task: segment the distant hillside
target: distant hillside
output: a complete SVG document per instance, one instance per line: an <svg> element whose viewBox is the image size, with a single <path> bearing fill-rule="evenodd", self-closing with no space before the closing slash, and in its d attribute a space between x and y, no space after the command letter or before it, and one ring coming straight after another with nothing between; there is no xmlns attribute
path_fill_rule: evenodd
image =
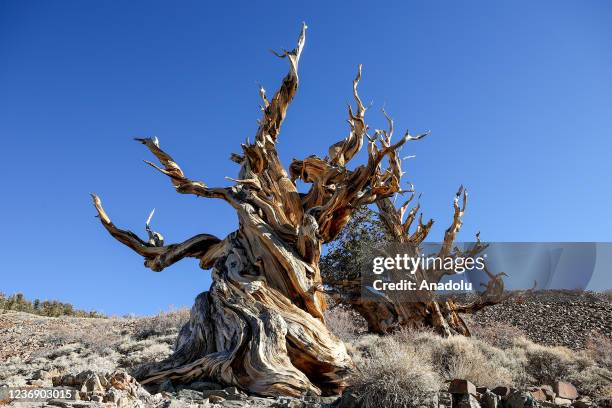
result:
<svg viewBox="0 0 612 408"><path fill-rule="evenodd" d="M35 299L32 301L26 299L22 293L18 293L8 296L0 292L0 310L7 310L24 312L42 316L55 317L64 316L85 317L100 318L107 317L102 314L95 311L87 311L76 309L71 304L62 302L55 300L43 300Z"/></svg>

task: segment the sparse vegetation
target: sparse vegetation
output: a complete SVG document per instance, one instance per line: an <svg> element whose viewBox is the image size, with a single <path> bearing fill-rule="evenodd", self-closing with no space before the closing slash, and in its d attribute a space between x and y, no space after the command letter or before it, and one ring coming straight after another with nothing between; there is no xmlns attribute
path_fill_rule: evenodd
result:
<svg viewBox="0 0 612 408"><path fill-rule="evenodd" d="M189 320L190 316L190 310L187 308L182 308L180 309L172 309L169 311L161 311L158 315L150 317L144 317L137 320L135 327L135 337L140 340L156 336L161 336L175 333L181 329Z"/></svg>
<svg viewBox="0 0 612 408"><path fill-rule="evenodd" d="M345 305L335 305L326 312L326 321L331 331L344 340L357 368L351 380L351 390L361 398L364 407L411 407L428 406L436 392L446 390L450 380L458 378L467 380L477 385L491 388L501 385L524 389L530 386L551 385L558 380L568 381L576 386L581 394L588 396L601 406L608 406L612 398L611 366L612 342L602 334L594 333L584 350L571 350L561 346L553 347L538 344L528 339L525 333L515 327L501 323L487 326L473 325L473 337L455 336L443 338L427 327L420 330L400 330L390 335L380 336L366 333L364 319ZM189 309L178 309L162 312L152 317L120 317L101 319L78 319L64 316L51 319L15 312L7 312L0 321L0 327L12 327L13 338L8 341L1 337L0 358L7 362L0 367L0 383L21 385L37 371L42 370L58 375L67 373L74 374L87 370L98 372L111 372L120 367L131 371L143 364L162 360L171 354L176 337L181 327L189 318ZM19 350L34 337L39 349L23 357L2 355L3 348L10 342ZM11 326L11 322L23 322L22 327Z"/></svg>
<svg viewBox="0 0 612 408"><path fill-rule="evenodd" d="M365 408L374 407L409 407L428 406L427 401L431 400L441 388L443 383L441 378L434 368L432 361L428 359L429 355L424 355L413 345L401 342L401 339L395 336L378 337L370 335L358 344L360 353L354 357L359 369L353 380L353 388L361 397Z"/></svg>
<svg viewBox="0 0 612 408"><path fill-rule="evenodd" d="M475 384L491 388L501 385L524 389L529 386L551 385L557 380L565 380L574 384L580 392L596 401L604 401L612 396L611 373L609 365L610 343L605 336L594 336L592 345L586 350L576 351L563 347L552 347L536 344L525 337L524 333L514 327L502 324L489 327L477 327L474 337L453 336L444 338L427 329L415 331L403 330L391 335L379 336L370 334L354 336L358 324L345 309L332 308L328 315L328 323L333 331L349 342L349 350L358 368L358 373L353 379L353 389L362 396L367 406L417 407L425 405L432 391L444 390L448 381L457 378L468 380Z"/></svg>
<svg viewBox="0 0 612 408"><path fill-rule="evenodd" d="M367 331L367 322L356 312L351 308L343 304L335 304L327 309L325 313L326 325L333 333L341 339L346 342L354 341L359 336L363 334Z"/></svg>
<svg viewBox="0 0 612 408"><path fill-rule="evenodd" d="M4 310L19 311L44 316L54 317L63 316L102 318L106 316L95 311L87 311L75 309L72 304L60 302L56 300L45 300L35 299L32 301L26 299L22 293L18 293L8 296L0 292L0 310Z"/></svg>

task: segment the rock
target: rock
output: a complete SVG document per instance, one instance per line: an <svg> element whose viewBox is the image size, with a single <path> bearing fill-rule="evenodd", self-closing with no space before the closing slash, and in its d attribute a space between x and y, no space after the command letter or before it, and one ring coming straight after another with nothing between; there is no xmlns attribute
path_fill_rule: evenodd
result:
<svg viewBox="0 0 612 408"><path fill-rule="evenodd" d="M219 403L225 401L225 398L222 397L217 395L211 395L208 397L208 401L212 403Z"/></svg>
<svg viewBox="0 0 612 408"><path fill-rule="evenodd" d="M578 394L576 388L570 383L562 381L557 381L554 385L554 390L560 399L568 399L572 400L577 398Z"/></svg>
<svg viewBox="0 0 612 408"><path fill-rule="evenodd" d="M511 387L499 386L493 389L492 392L499 396L503 398L508 396L511 392Z"/></svg>
<svg viewBox="0 0 612 408"><path fill-rule="evenodd" d="M220 397L224 399L233 400L239 400L246 399L246 396L242 394L236 389L236 394L231 395L225 390L207 390L201 391L202 394L204 399L209 398L212 396ZM229 387L232 388L236 388L234 387Z"/></svg>
<svg viewBox="0 0 612 408"><path fill-rule="evenodd" d="M119 390L112 388L110 388L105 394L103 400L103 402L107 402L116 404L119 400L121 398L121 394Z"/></svg>
<svg viewBox="0 0 612 408"><path fill-rule="evenodd" d="M200 381L196 381L182 387L182 388L186 388L198 391L211 390L219 390L224 388L223 386L219 384L214 382Z"/></svg>
<svg viewBox="0 0 612 408"><path fill-rule="evenodd" d="M63 386L75 386L75 376L70 374L65 374L67 375L53 377L52 379L52 383L54 387Z"/></svg>
<svg viewBox="0 0 612 408"><path fill-rule="evenodd" d="M565 406L569 406L572 404L572 400L570 399L558 397L556 397L554 401L555 404L558 405Z"/></svg>
<svg viewBox="0 0 612 408"><path fill-rule="evenodd" d="M88 373L88 377L83 381L80 390L86 392L101 392L105 391L100 382L98 375L92 372Z"/></svg>
<svg viewBox="0 0 612 408"><path fill-rule="evenodd" d="M47 400L46 403L49 406L60 407L65 408L69 408L72 406L70 401L63 400L59 400L49 399L51 400Z"/></svg>
<svg viewBox="0 0 612 408"><path fill-rule="evenodd" d="M188 408L191 406L186 403L182 401L174 399L172 399L163 403L159 408Z"/></svg>
<svg viewBox="0 0 612 408"><path fill-rule="evenodd" d="M34 379L26 381L26 384L38 387L43 387L47 385L50 385L50 382L40 379Z"/></svg>
<svg viewBox="0 0 612 408"><path fill-rule="evenodd" d="M538 401L546 401L548 400L544 390L538 387L532 387L528 389L530 393L533 398Z"/></svg>
<svg viewBox="0 0 612 408"><path fill-rule="evenodd" d="M539 387L545 395L546 397L546 401L553 402L556 397L556 393L554 392L552 387L549 385L543 385Z"/></svg>
<svg viewBox="0 0 612 408"><path fill-rule="evenodd" d="M487 390L486 392L482 393L481 400L481 406L485 408L497 408L501 405L500 403L501 397L491 391Z"/></svg>
<svg viewBox="0 0 612 408"><path fill-rule="evenodd" d="M359 396L355 394L352 390L348 389L346 390L345 390L341 397L339 401L338 408L358 408L360 404L360 400Z"/></svg>
<svg viewBox="0 0 612 408"><path fill-rule="evenodd" d="M504 406L507 408L534 408L537 406L533 398L529 393L518 391L514 391L506 397L506 403Z"/></svg>
<svg viewBox="0 0 612 408"><path fill-rule="evenodd" d="M593 406L592 402L590 400L584 399L579 399L572 402L571 406L577 408L589 408Z"/></svg>
<svg viewBox="0 0 612 408"><path fill-rule="evenodd" d="M178 399L190 402L197 402L205 400L208 396L207 395L205 396L201 391L197 391L188 389L182 389L176 393Z"/></svg>
<svg viewBox="0 0 612 408"><path fill-rule="evenodd" d="M325 406L329 406L334 405L338 402L339 402L340 396L339 396L335 396L320 397L319 399L320 403Z"/></svg>
<svg viewBox="0 0 612 408"><path fill-rule="evenodd" d="M441 408L451 408L452 406L452 394L445 392L439 392L438 395L438 407Z"/></svg>
<svg viewBox="0 0 612 408"><path fill-rule="evenodd" d="M229 400L243 400L247 398L247 395L240 391L237 387L233 386L232 387L228 387L223 390L226 394L227 395L222 397Z"/></svg>
<svg viewBox="0 0 612 408"><path fill-rule="evenodd" d="M470 393L466 393L466 394L461 395L457 402L457 407L460 408L480 408L480 405L475 397ZM474 393L475 391L475 386L474 388Z"/></svg>
<svg viewBox="0 0 612 408"><path fill-rule="evenodd" d="M475 385L469 381L460 379L455 379L450 382L448 392L455 394L467 394L476 395L477 391Z"/></svg>
<svg viewBox="0 0 612 408"><path fill-rule="evenodd" d="M170 379L166 379L159 385L158 392L162 392L173 393L176 391Z"/></svg>
<svg viewBox="0 0 612 408"><path fill-rule="evenodd" d="M477 393L481 394L485 394L487 391L491 391L486 387L476 387L476 389Z"/></svg>
<svg viewBox="0 0 612 408"><path fill-rule="evenodd" d="M75 401L59 400L55 400L51 399L46 402L47 406L66 408L105 408L104 404L99 402L89 401Z"/></svg>
<svg viewBox="0 0 612 408"><path fill-rule="evenodd" d="M270 397L267 398L263 397L249 396L246 402L242 403L246 406L254 408L259 408L276 407L276 400ZM227 405L226 401L223 405Z"/></svg>
<svg viewBox="0 0 612 408"><path fill-rule="evenodd" d="M33 381L34 380L51 380L54 376L58 376L59 372L55 369L50 370L52 371L48 371L40 369L40 370L35 371L32 376Z"/></svg>

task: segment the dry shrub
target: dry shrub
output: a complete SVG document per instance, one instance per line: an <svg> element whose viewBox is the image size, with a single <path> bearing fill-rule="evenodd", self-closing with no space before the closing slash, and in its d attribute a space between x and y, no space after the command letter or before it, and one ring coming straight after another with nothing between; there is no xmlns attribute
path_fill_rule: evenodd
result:
<svg viewBox="0 0 612 408"><path fill-rule="evenodd" d="M428 332L423 332L415 337L415 344L418 349L429 353L431 360L435 362L437 371L447 380L459 378L468 380L480 386L493 387L501 385L518 387L525 382L525 374L520 360L514 355L476 339L462 336L455 336L444 338Z"/></svg>
<svg viewBox="0 0 612 408"><path fill-rule="evenodd" d="M136 339L141 340L156 336L162 336L170 334L175 334L189 321L190 315L190 309L186 308L179 309L164 312L160 312L157 316L139 318L136 322L134 334Z"/></svg>
<svg viewBox="0 0 612 408"><path fill-rule="evenodd" d="M480 325L476 323L472 323L470 327L473 337L481 340L486 343L498 348L505 349L511 348L514 344L516 339L521 338L525 338L527 337L523 331L515 326L503 323L497 323L485 325Z"/></svg>
<svg viewBox="0 0 612 408"><path fill-rule="evenodd" d="M600 406L612 406L612 374L609 370L595 366L590 366L583 370L575 371L571 372L568 376L568 380L577 387L581 394L587 395L594 399ZM603 401L607 401L607 405Z"/></svg>
<svg viewBox="0 0 612 408"><path fill-rule="evenodd" d="M73 325L65 325L56 327L48 333L45 340L55 346L62 346L70 344L79 344L94 353L103 355L109 352L120 343L122 336L111 320L101 320L92 325L81 327L76 327Z"/></svg>
<svg viewBox="0 0 612 408"><path fill-rule="evenodd" d="M612 370L612 340L600 333L593 332L590 339L586 342L586 353L599 365L608 370Z"/></svg>
<svg viewBox="0 0 612 408"><path fill-rule="evenodd" d="M172 347L166 342L159 342L148 339L147 340L137 341L129 340L119 346L118 351L124 355L119 360L121 367L128 368L132 368L145 363L160 361L168 357L172 352Z"/></svg>
<svg viewBox="0 0 612 408"><path fill-rule="evenodd" d="M426 399L434 381L440 386L441 380L466 379L477 385L491 388L502 385L523 389L531 385L551 385L558 380L566 380L575 385L580 394L588 396L601 406L612 406L612 373L609 368L611 351L609 339L594 336L589 349L582 351L573 351L563 347L550 347L537 344L521 336L515 337L511 343L497 334L505 332L503 327L491 336L486 336L487 342L480 338L457 336L444 338L429 330L403 330L388 336L363 335L352 342L353 359L361 371L356 379L354 389L365 398L369 406L410 406L422 404ZM501 345L505 348L497 347L489 343ZM510 328L506 333L515 332Z"/></svg>
<svg viewBox="0 0 612 408"><path fill-rule="evenodd" d="M359 336L366 332L367 326L365 319L349 306L339 304L328 308L325 312L325 318L327 327L340 339L346 342L353 341Z"/></svg>
<svg viewBox="0 0 612 408"><path fill-rule="evenodd" d="M374 407L416 407L428 405L432 398L442 385L440 378L434 369L431 361L410 344L400 342L392 336L379 337L375 336L364 336L356 346L361 352L355 359L359 370L353 381L352 389L361 397L361 402L365 408Z"/></svg>
<svg viewBox="0 0 612 408"><path fill-rule="evenodd" d="M551 384L558 380L567 380L572 372L576 371L578 367L576 357L571 350L564 347L550 347L537 344L527 340L522 340L516 344L524 353L526 360L526 371L534 382L540 384Z"/></svg>

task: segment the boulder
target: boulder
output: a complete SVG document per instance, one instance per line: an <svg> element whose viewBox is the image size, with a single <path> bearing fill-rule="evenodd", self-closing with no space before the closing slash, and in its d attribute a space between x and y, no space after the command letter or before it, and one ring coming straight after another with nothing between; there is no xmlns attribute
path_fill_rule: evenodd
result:
<svg viewBox="0 0 612 408"><path fill-rule="evenodd" d="M481 394L481 406L485 408L497 408L501 406L501 397L494 393L488 390L487 391Z"/></svg>
<svg viewBox="0 0 612 408"><path fill-rule="evenodd" d="M475 396L478 393L474 384L467 380L457 379L453 379L449 385L448 393L457 394L470 394Z"/></svg>
<svg viewBox="0 0 612 408"><path fill-rule="evenodd" d="M547 401L548 399L544 390L539 387L531 387L530 389L529 387L529 392L534 399L538 401Z"/></svg>
<svg viewBox="0 0 612 408"><path fill-rule="evenodd" d="M176 393L177 398L184 401L191 402L199 402L205 400L209 396L205 396L201 391L197 391L188 389L182 389Z"/></svg>
<svg viewBox="0 0 612 408"><path fill-rule="evenodd" d="M546 401L553 402L556 397L556 393L553 390L552 386L548 385L543 385L539 387L542 390L546 396Z"/></svg>
<svg viewBox="0 0 612 408"><path fill-rule="evenodd" d="M493 388L492 392L499 396L503 398L507 397L511 392L512 391L510 387L500 386Z"/></svg>
<svg viewBox="0 0 612 408"><path fill-rule="evenodd" d="M588 398L584 397L580 397L580 398L572 402L571 406L577 408L589 408L593 406L593 404Z"/></svg>
<svg viewBox="0 0 612 408"><path fill-rule="evenodd" d="M560 399L568 399L573 400L578 398L578 393L575 387L570 383L562 381L557 381L554 385L554 390Z"/></svg>
<svg viewBox="0 0 612 408"><path fill-rule="evenodd" d="M50 380L54 377L59 375L59 372L55 369L50 370L52 371L48 371L41 369L39 369L33 373L32 378L34 380Z"/></svg>
<svg viewBox="0 0 612 408"><path fill-rule="evenodd" d="M536 408L537 404L529 393L525 392L518 391L514 391L506 397L506 402L504 406L507 408Z"/></svg>
<svg viewBox="0 0 612 408"><path fill-rule="evenodd" d="M208 397L208 401L215 404L218 403L225 401L225 398L222 397L217 395L211 395Z"/></svg>
<svg viewBox="0 0 612 408"><path fill-rule="evenodd" d="M472 394L468 393L460 396L457 402L457 408L480 408L480 405L476 398L472 395ZM475 387L474 390L475 392Z"/></svg>
<svg viewBox="0 0 612 408"><path fill-rule="evenodd" d="M565 406L569 406L572 404L572 400L571 399L556 397L554 401L554 402L556 405Z"/></svg>

